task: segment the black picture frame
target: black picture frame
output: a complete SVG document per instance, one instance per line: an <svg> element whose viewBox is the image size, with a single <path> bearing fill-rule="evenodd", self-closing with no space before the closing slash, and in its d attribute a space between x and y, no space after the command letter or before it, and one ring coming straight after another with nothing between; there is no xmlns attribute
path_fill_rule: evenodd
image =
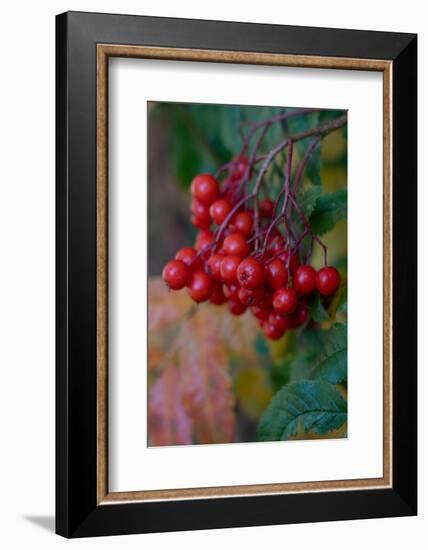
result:
<svg viewBox="0 0 428 550"><path fill-rule="evenodd" d="M207 21L73 12L56 16L56 374L56 533L66 537L76 537L340 520L415 515L417 511L417 289L417 35L411 34ZM393 227L392 237L393 293L392 297L393 419L393 480L391 488L164 501L97 505L97 458L96 287L96 173L97 169L96 116L96 47L99 43L232 51L243 51L392 61L393 97L392 121Z"/></svg>

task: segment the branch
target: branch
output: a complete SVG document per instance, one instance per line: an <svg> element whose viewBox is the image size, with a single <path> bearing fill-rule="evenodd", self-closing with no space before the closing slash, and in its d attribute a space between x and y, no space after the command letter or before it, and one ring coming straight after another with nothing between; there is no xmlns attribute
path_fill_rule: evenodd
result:
<svg viewBox="0 0 428 550"><path fill-rule="evenodd" d="M344 126L347 122L347 112L336 119L328 122L315 128L307 130L290 137L294 143L312 136L318 136L321 138L334 130L338 129Z"/></svg>
<svg viewBox="0 0 428 550"><path fill-rule="evenodd" d="M290 117L317 111L316 109L300 109L288 113L284 113L253 125L249 133L246 137L243 150L247 150L249 141L258 128L263 128L252 151L245 173L237 184L238 198L242 193L243 185L250 181L255 163L262 162L252 191L239 199L235 204L218 229L215 240L208 248L212 247L217 248L225 230L238 210L249 201L254 200L254 237L256 254L263 254L266 250L269 238L273 230L282 220L285 226L286 240L287 245L290 250L290 235L295 244L293 249L296 250L306 235L311 237L311 246L314 241L320 245L324 252L324 260L327 265L327 248L318 236L313 233L309 222L299 205L295 193L304 173L308 162L315 148L320 145L321 139L331 132L345 125L347 121L347 113L331 121L286 138L281 141L265 155L257 157L258 151L269 129L273 123L285 120ZM275 202L274 217L267 229L260 230L260 219L259 204L257 199L263 179L271 164L279 153L284 152L287 147L287 152L283 188L280 192ZM292 166L293 144L309 137L314 137L299 164L292 183ZM304 233L296 240L288 213L290 203L297 213L304 227ZM282 195L284 195L284 200L279 214L275 216ZM227 168L233 167L234 160L222 167L218 173ZM262 250L259 249L259 240L264 233Z"/></svg>
<svg viewBox="0 0 428 550"><path fill-rule="evenodd" d="M317 136L311 143L306 150L304 155L300 161L294 178L293 188L292 186L293 193L295 193L299 185L305 171L305 169L310 157L315 149L320 143L321 138Z"/></svg>
<svg viewBox="0 0 428 550"><path fill-rule="evenodd" d="M272 160L281 150L287 146L289 140L287 138L274 147L267 156L263 163L257 178L253 191L248 195L239 200L232 209L220 226L216 238L216 244L220 241L223 233L233 216L244 203L248 200L250 200L256 197L258 193L264 176ZM256 223L256 212L254 217Z"/></svg>

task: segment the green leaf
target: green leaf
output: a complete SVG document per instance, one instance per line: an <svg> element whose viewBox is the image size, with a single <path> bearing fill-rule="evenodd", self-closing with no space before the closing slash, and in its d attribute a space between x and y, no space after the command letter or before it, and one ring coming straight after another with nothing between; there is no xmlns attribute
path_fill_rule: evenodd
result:
<svg viewBox="0 0 428 550"><path fill-rule="evenodd" d="M285 136L284 128L281 122L276 122L271 126L267 132L266 137L266 148L271 149L276 146L279 142L283 140ZM284 112L285 110L281 108L269 108L267 114L267 118L274 117Z"/></svg>
<svg viewBox="0 0 428 550"><path fill-rule="evenodd" d="M270 375L271 382L275 392L280 390L283 386L291 381L291 367L294 360L294 354L288 353L281 357L281 361L277 361L271 364Z"/></svg>
<svg viewBox="0 0 428 550"><path fill-rule="evenodd" d="M173 158L175 174L183 188L187 189L190 185L192 179L201 169L203 161L200 151L195 142L192 133L187 125L177 117L173 133Z"/></svg>
<svg viewBox="0 0 428 550"><path fill-rule="evenodd" d="M287 120L287 125L291 136L302 133L317 126L319 123L319 112L308 113L308 114L291 117ZM299 155L303 155L306 150L308 143L308 139L298 141L296 144Z"/></svg>
<svg viewBox="0 0 428 550"><path fill-rule="evenodd" d="M273 117L285 111L284 108L272 107L246 106L242 106L241 109L243 119L250 124L261 122ZM284 131L280 121L271 125L266 134L262 144L261 145L261 153L271 149L283 139L284 135ZM254 146L263 129L259 128L255 133L250 142L250 149ZM244 133L247 133L249 127L244 125Z"/></svg>
<svg viewBox="0 0 428 550"><path fill-rule="evenodd" d="M314 378L324 380L333 384L341 383L347 380L347 324L336 323L328 330L323 332L323 352L318 356L318 360L314 372Z"/></svg>
<svg viewBox="0 0 428 550"><path fill-rule="evenodd" d="M280 390L283 386L291 381L290 377L291 373L290 368L298 353L299 348L295 331L288 331L282 341L282 345L280 349L276 348L274 355L274 359L271 365L270 373L272 382L275 392Z"/></svg>
<svg viewBox="0 0 428 550"><path fill-rule="evenodd" d="M321 152L320 145L317 145L315 149L312 153L308 162L305 173L306 177L310 179L313 185L320 187L322 185L321 174Z"/></svg>
<svg viewBox="0 0 428 550"><path fill-rule="evenodd" d="M290 372L289 377L289 382L293 382L301 380L306 380L311 378L314 363L316 356L314 353L307 352L309 353L300 353L291 363L289 369Z"/></svg>
<svg viewBox="0 0 428 550"><path fill-rule="evenodd" d="M188 105L181 105L181 115L187 123L199 148L215 162L219 164L229 161L233 153L228 148L223 140L221 124L224 117L230 114L224 114L223 106L210 104L190 104Z"/></svg>
<svg viewBox="0 0 428 550"><path fill-rule="evenodd" d="M323 352L324 348L323 341L323 334L327 331L319 330L313 330L308 328L301 332L299 336L301 343L302 348L307 351L311 353L317 354Z"/></svg>
<svg viewBox="0 0 428 550"><path fill-rule="evenodd" d="M340 190L335 192L320 196L317 200L315 208L310 218L310 221L312 229L317 235L322 235L332 230L339 220L346 219L347 213L347 190Z"/></svg>
<svg viewBox="0 0 428 550"><path fill-rule="evenodd" d="M286 385L274 396L270 404L261 417L258 428L258 438L262 441L272 441L287 440L299 431L307 432L311 431L323 435L340 427L347 420L347 404L333 385L321 380L315 381L304 380Z"/></svg>
<svg viewBox="0 0 428 550"><path fill-rule="evenodd" d="M347 377L347 348L336 352L322 361L317 368L315 379L321 379L329 382L333 384L338 384L346 381Z"/></svg>
<svg viewBox="0 0 428 550"><path fill-rule="evenodd" d="M319 124L324 124L337 118L338 118L343 115L346 111L347 110L339 110L325 109L320 111L319 120Z"/></svg>
<svg viewBox="0 0 428 550"><path fill-rule="evenodd" d="M338 307L337 311L340 313L347 313L347 301L346 296L343 302L342 300Z"/></svg>
<svg viewBox="0 0 428 550"><path fill-rule="evenodd" d="M314 321L320 323L329 319L328 313L324 307L321 302L320 295L317 291L311 295L308 301L308 305L311 317Z"/></svg>
<svg viewBox="0 0 428 550"><path fill-rule="evenodd" d="M299 193L298 199L298 203L304 214L306 218L310 217L315 208L317 201L321 194L321 190L320 187L311 186L304 190Z"/></svg>
<svg viewBox="0 0 428 550"><path fill-rule="evenodd" d="M336 351L344 349L347 347L347 323L336 323L327 330L319 331L320 336L322 340L322 352L325 356L333 353Z"/></svg>
<svg viewBox="0 0 428 550"><path fill-rule="evenodd" d="M338 304L337 309L336 311L340 313L347 313L347 292L346 285L341 288L341 292Z"/></svg>
<svg viewBox="0 0 428 550"><path fill-rule="evenodd" d="M306 219L309 219L315 208L317 200L320 196L322 191L321 187L317 187L312 185L298 191L297 201ZM296 227L302 232L305 231L300 217L296 210L292 209L292 215L293 221ZM303 255L307 254L311 245L311 239L308 235L301 243L300 247L302 256Z"/></svg>
<svg viewBox="0 0 428 550"><path fill-rule="evenodd" d="M347 313L347 290L346 275L342 271L341 278L341 285L332 298L329 304L328 309L329 315L331 319L335 318L337 314Z"/></svg>
<svg viewBox="0 0 428 550"><path fill-rule="evenodd" d="M221 137L223 143L230 152L232 158L238 153L241 148L242 144L239 132L239 129L242 117L241 112L241 107L236 105L224 105L219 107L218 113Z"/></svg>

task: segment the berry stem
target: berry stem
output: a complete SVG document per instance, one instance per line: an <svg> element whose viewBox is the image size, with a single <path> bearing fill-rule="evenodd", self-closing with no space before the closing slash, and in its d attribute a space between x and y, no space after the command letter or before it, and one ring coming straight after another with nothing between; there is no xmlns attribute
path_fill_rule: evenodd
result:
<svg viewBox="0 0 428 550"><path fill-rule="evenodd" d="M318 236L313 233L310 224L298 204L293 194L290 193L290 199L293 205L303 224L308 232L311 236L312 241L316 241L323 250L324 256L324 262L327 266L327 248L325 244L321 240Z"/></svg>
<svg viewBox="0 0 428 550"><path fill-rule="evenodd" d="M247 151L251 139L258 128L263 128L252 150L248 164L242 177L236 183L237 193L237 200L229 213L219 227L214 243L207 247L216 249L233 217L243 205L249 206L253 202L255 253L260 254L260 238L264 231L260 233L260 213L258 196L264 177L278 154L287 150L284 184L276 200L274 210L274 215L283 195L284 197L280 214L276 215L266 231L261 250L264 254L270 236L274 228L283 220L286 230L287 245L291 244L289 238L296 240L292 226L292 221L288 214L290 204L293 206L302 222L311 240L317 242L324 252L324 259L327 264L327 246L312 232L309 222L297 202L295 193L303 177L309 159L323 137L329 133L345 125L347 121L347 114L321 125L287 137L281 141L265 155L257 156L258 152L265 137L272 124L285 121L291 117L319 111L315 109L298 109L291 112L280 114L250 126L250 130L245 136L241 154ZM292 169L293 147L295 143L309 137L314 137L299 163L292 183ZM257 162L263 162L257 174L255 183L252 191L242 196L244 186L250 182ZM231 161L220 168L216 174L232 169L236 165L236 161ZM297 250L302 241L301 237L297 242Z"/></svg>
<svg viewBox="0 0 428 550"><path fill-rule="evenodd" d="M247 135L244 140L244 145L250 141L255 131L260 128L264 126L270 126L274 124L279 122L283 122L290 118L310 113L319 112L319 109L307 108L302 108L297 110L281 113L265 120L250 125L250 129Z"/></svg>
<svg viewBox="0 0 428 550"><path fill-rule="evenodd" d="M320 137L315 137L310 144L306 150L304 155L300 161L295 174L292 190L294 194L295 193L300 183L305 171L308 162L312 154L316 148L320 143Z"/></svg>

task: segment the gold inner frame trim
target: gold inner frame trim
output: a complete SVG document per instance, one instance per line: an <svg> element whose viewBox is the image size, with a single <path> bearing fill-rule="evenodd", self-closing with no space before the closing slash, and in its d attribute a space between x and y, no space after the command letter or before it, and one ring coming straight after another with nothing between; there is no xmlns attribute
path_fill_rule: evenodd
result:
<svg viewBox="0 0 428 550"><path fill-rule="evenodd" d="M111 503L231 497L288 493L387 488L392 486L392 421L393 417L392 388L392 62L383 60L368 60L356 58L345 58L194 49L98 44L97 49L97 501L98 505L107 505ZM284 66L291 67L377 71L383 73L383 248L383 380L383 476L379 478L267 484L121 492L109 492L108 483L108 61L109 57L124 57L172 60Z"/></svg>

